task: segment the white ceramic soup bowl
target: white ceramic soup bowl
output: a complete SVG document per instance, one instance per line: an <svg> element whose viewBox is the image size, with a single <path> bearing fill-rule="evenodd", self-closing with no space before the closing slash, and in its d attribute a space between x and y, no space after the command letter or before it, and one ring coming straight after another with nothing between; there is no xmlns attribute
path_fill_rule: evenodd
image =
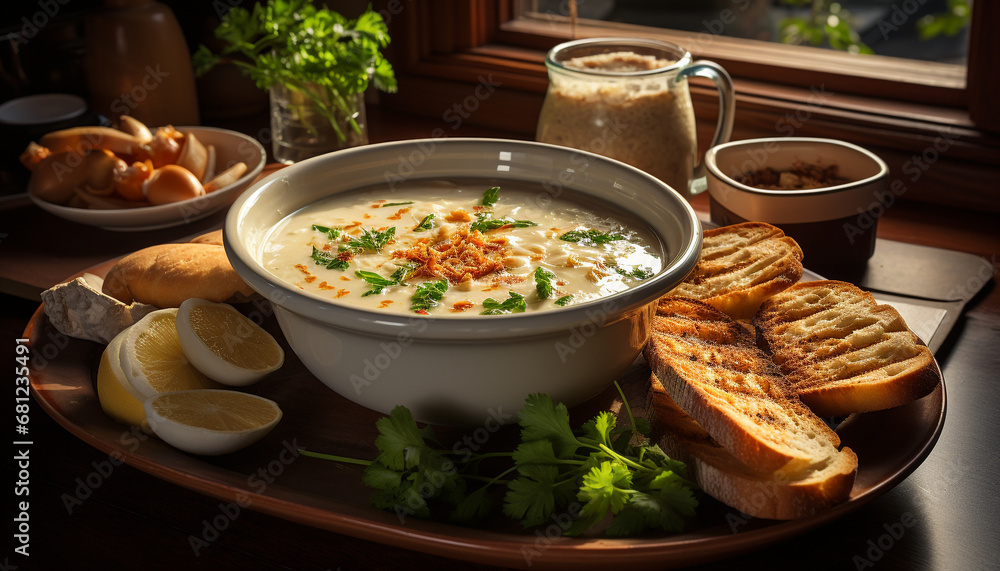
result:
<svg viewBox="0 0 1000 571"><path fill-rule="evenodd" d="M442 138L375 144L323 155L289 166L256 183L235 202L227 217L224 234L226 251L234 268L253 288L273 303L278 322L292 350L316 377L340 395L366 407L388 414L395 405L406 405L418 420L431 423L476 425L516 421L516 414L529 394L541 392L570 407L602 391L635 360L649 336L655 301L687 275L696 263L701 244L701 227L693 210L679 194L655 178L625 164L593 154L541 143L491 139ZM271 229L287 216L319 200L373 185L384 185L390 203L397 184L423 181L474 180L476 188L512 184L537 188L539 205L555 197L601 205L621 220L641 227L654 239L653 249L664 259L662 271L637 286L601 299L554 310L495 316L439 317L375 312L329 301L280 280L260 264Z"/></svg>

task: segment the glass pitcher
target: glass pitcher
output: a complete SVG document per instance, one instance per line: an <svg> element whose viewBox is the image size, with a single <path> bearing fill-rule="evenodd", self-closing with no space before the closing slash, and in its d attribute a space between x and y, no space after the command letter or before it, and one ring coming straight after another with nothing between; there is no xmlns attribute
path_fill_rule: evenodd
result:
<svg viewBox="0 0 1000 571"><path fill-rule="evenodd" d="M720 97L720 114L711 146L726 142L731 136L734 112L734 98L731 78L721 66L706 60L692 61L692 55L682 47L663 41L629 38L593 38L563 43L550 50L546 58L549 86L539 118L536 136L538 141L576 148L623 161L655 176L685 196L704 190L704 167L697 160L696 123L686 78L693 75L710 78L717 86Z"/></svg>

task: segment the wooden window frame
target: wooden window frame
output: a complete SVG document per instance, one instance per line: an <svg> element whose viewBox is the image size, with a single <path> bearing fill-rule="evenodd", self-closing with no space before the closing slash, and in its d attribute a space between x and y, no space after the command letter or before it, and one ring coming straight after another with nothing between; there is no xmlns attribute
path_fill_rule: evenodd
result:
<svg viewBox="0 0 1000 571"><path fill-rule="evenodd" d="M736 83L737 114L733 139L786 135L840 138L869 148L883 157L906 190L901 199L1000 213L1000 135L1000 80L995 70L1000 52L1000 35L988 30L990 22L1000 22L1000 2L974 2L968 63L964 76L955 66L882 57L845 58L843 54L812 48L799 48L673 31L663 31L611 24L576 26L575 37L606 36L617 26L622 34L656 37L688 47L696 58L712 59L727 68ZM551 22L515 18L515 0L385 0L375 6L388 15L393 41L389 52L400 82L399 94L382 98L382 105L397 111L441 119L454 130L463 125L475 125L521 138L531 138L547 85L544 54L551 47L570 38L570 26L556 18ZM709 140L714 129L718 97L710 84L695 80L691 88L701 142Z"/></svg>

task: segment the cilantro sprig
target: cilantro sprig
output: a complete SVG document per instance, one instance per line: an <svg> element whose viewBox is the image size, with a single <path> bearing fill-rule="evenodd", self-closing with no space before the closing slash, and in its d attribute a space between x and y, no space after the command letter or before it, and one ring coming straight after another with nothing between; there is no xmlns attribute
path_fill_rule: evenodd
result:
<svg viewBox="0 0 1000 571"><path fill-rule="evenodd" d="M406 279L416 266L413 264L408 264L397 268L388 279L374 272L358 270L354 274L372 286L369 290L362 294L362 297L379 294L392 286L404 284Z"/></svg>
<svg viewBox="0 0 1000 571"><path fill-rule="evenodd" d="M594 229L588 229L584 230L575 230L569 231L559 236L559 240L575 243L582 243L588 245L597 245L606 244L614 241L627 239L622 234L610 232L604 232Z"/></svg>
<svg viewBox="0 0 1000 571"><path fill-rule="evenodd" d="M349 262L338 257L338 254L333 252L319 249L313 246L312 249L311 259L318 265L323 265L326 269L345 270L349 267Z"/></svg>
<svg viewBox="0 0 1000 571"><path fill-rule="evenodd" d="M356 237L354 236L346 236L347 246L355 253L377 253L394 238L396 229L395 227L389 227L383 230L361 228L361 235Z"/></svg>
<svg viewBox="0 0 1000 571"><path fill-rule="evenodd" d="M539 299L544 300L550 298L554 292L554 288L550 280L556 276L553 273L540 266L533 273L534 280L536 284L536 292Z"/></svg>
<svg viewBox="0 0 1000 571"><path fill-rule="evenodd" d="M499 199L499 195L500 187L491 187L485 191L483 196L481 200L481 205L484 207L491 207L497 203Z"/></svg>
<svg viewBox="0 0 1000 571"><path fill-rule="evenodd" d="M514 228L519 228L535 226L538 223L528 220L516 220L509 217L499 218L492 218L484 213L477 214L477 219L470 224L470 229L479 231L484 233L489 231L507 227Z"/></svg>
<svg viewBox="0 0 1000 571"><path fill-rule="evenodd" d="M313 224L311 227L312 230L321 232L325 234L328 240L336 240L340 235L341 231L340 229Z"/></svg>
<svg viewBox="0 0 1000 571"><path fill-rule="evenodd" d="M432 220L433 220L435 215L432 213L424 217L420 223L413 228L413 231L418 232L430 230L433 226Z"/></svg>
<svg viewBox="0 0 1000 571"><path fill-rule="evenodd" d="M496 315L525 312L526 307L526 303L523 296L515 292L511 291L506 299L502 302L498 302L492 298L488 298L483 301L482 305L484 309L480 315Z"/></svg>
<svg viewBox="0 0 1000 571"><path fill-rule="evenodd" d="M611 536L635 535L650 530L680 532L698 504L684 464L668 457L658 446L648 441L649 426L643 419L634 417L618 386L623 399L623 414L629 425L618 427L616 417L609 411L601 412L575 431L571 428L568 409L545 394L531 394L518 414L521 442L512 452L473 453L456 445L452 450L440 445L429 426L418 427L407 407L398 406L376 423L379 433L374 443L379 452L374 462L302 451L303 455L367 465L361 481L374 490L371 497L372 504L400 515L449 520L458 523L476 523L488 518L495 508L495 491L503 490L502 512L527 528L545 524L562 514L577 514L560 526L564 535L581 535L609 516L613 516L604 534ZM506 459L513 464L495 475L479 473L486 458ZM570 509L571 504L578 504L580 509Z"/></svg>
<svg viewBox="0 0 1000 571"><path fill-rule="evenodd" d="M615 271L619 274L625 277L629 277L641 280L648 279L654 275L652 268L645 267L635 267L630 270L624 269L620 267L615 267Z"/></svg>
<svg viewBox="0 0 1000 571"><path fill-rule="evenodd" d="M411 310L418 312L426 312L439 304L448 288L448 282L447 278L441 278L437 280L425 282L418 285L415 292L411 297Z"/></svg>

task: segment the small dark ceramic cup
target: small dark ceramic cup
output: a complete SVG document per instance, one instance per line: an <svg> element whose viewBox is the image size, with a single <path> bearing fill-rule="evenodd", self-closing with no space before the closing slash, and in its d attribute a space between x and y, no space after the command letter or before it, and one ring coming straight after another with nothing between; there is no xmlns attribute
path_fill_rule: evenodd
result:
<svg viewBox="0 0 1000 571"><path fill-rule="evenodd" d="M711 220L720 226L747 221L767 222L779 227L798 242L805 255L804 264L814 271L839 273L855 271L863 267L874 252L877 221L891 195L887 189L888 167L880 158L863 148L837 140L813 138L768 138L729 142L712 148L705 154ZM838 176L848 182L822 188L803 190L770 190L751 187L738 181L750 173L769 167L779 171L789 170L797 162L821 167L838 166Z"/></svg>

